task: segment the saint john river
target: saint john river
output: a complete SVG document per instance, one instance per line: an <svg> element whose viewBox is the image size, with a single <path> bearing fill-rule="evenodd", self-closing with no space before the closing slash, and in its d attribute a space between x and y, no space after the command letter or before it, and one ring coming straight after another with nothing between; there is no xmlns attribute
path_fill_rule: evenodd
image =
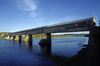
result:
<svg viewBox="0 0 100 66"><path fill-rule="evenodd" d="M88 37L68 37L64 38L52 38L52 42L51 46L41 46L38 44L40 40L40 38L36 39L38 38L33 38L33 42L31 43L25 42L21 42L11 41L13 40L0 39L0 66L55 66L57 63L53 60L54 59L50 57L54 56L58 56L71 57L77 54L77 52L83 48L86 48L82 46L84 45L82 44L88 44Z"/></svg>

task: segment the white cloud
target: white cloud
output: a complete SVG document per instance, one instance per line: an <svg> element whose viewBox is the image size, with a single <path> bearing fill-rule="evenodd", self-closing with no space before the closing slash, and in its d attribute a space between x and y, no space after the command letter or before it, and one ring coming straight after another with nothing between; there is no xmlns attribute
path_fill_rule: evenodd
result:
<svg viewBox="0 0 100 66"><path fill-rule="evenodd" d="M47 19L41 18L34 18L34 20L36 24L36 25L41 26L51 25L60 23L72 21L78 18L75 16L67 16L62 18L58 19L60 18L57 19L48 21ZM47 20L47 21L46 22L46 20Z"/></svg>
<svg viewBox="0 0 100 66"><path fill-rule="evenodd" d="M38 17L40 18L35 18L34 20L36 21L40 21L45 19Z"/></svg>
<svg viewBox="0 0 100 66"><path fill-rule="evenodd" d="M59 7L55 7L51 10L53 11L57 9Z"/></svg>
<svg viewBox="0 0 100 66"><path fill-rule="evenodd" d="M33 22L30 24L34 24L35 27L38 27L45 26L46 22L45 24L44 18L38 17L34 17Z"/></svg>
<svg viewBox="0 0 100 66"><path fill-rule="evenodd" d="M63 18L62 17L61 21L70 21L77 18L76 16L67 16Z"/></svg>
<svg viewBox="0 0 100 66"><path fill-rule="evenodd" d="M27 12L29 16L34 17L36 17L37 14L34 12L37 8L36 3L36 1L32 0L17 0L18 9L24 11L26 11Z"/></svg>
<svg viewBox="0 0 100 66"><path fill-rule="evenodd" d="M36 17L36 14L33 12L31 12L30 15L32 17Z"/></svg>
<svg viewBox="0 0 100 66"><path fill-rule="evenodd" d="M54 19L50 20L46 19L47 18L39 17L35 17L31 20L34 22L31 22L31 25L34 25L34 28L39 27L50 25L61 23L71 21L75 20L77 17L73 16L68 16L60 19L58 18L59 19L55 19L53 20Z"/></svg>
<svg viewBox="0 0 100 66"><path fill-rule="evenodd" d="M20 10L31 11L33 11L37 9L37 5L36 7L35 2L34 0L18 0L18 6Z"/></svg>
<svg viewBox="0 0 100 66"><path fill-rule="evenodd" d="M56 24L66 22L75 20L79 17L75 16L66 16L66 17L58 19L48 22L48 25Z"/></svg>

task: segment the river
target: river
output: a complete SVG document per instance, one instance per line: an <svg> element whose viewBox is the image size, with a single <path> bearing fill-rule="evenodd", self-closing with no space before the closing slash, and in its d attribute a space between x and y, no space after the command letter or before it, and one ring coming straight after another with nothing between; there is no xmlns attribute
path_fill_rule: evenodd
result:
<svg viewBox="0 0 100 66"><path fill-rule="evenodd" d="M40 40L40 38L36 39L38 38L33 38L33 42L32 43L24 42L18 42L10 40L2 39L0 39L0 66L55 66L57 63L50 57L53 56L58 56L71 57L77 54L77 52L83 48L86 48L82 46L84 45L82 44L87 44L88 42L88 37L66 37L64 38L52 38L52 42L51 46L41 46L38 44Z"/></svg>

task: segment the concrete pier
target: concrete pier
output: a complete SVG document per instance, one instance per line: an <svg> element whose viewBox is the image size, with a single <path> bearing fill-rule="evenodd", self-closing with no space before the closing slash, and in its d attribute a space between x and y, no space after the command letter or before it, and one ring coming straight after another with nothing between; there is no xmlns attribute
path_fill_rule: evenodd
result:
<svg viewBox="0 0 100 66"><path fill-rule="evenodd" d="M7 37L4 37L4 39L7 39Z"/></svg>
<svg viewBox="0 0 100 66"><path fill-rule="evenodd" d="M17 41L21 41L21 35L17 36L16 37L14 40Z"/></svg>
<svg viewBox="0 0 100 66"><path fill-rule="evenodd" d="M47 39L47 43L50 44L51 44L51 33L46 33Z"/></svg>
<svg viewBox="0 0 100 66"><path fill-rule="evenodd" d="M10 40L14 40L15 38L15 36L11 36Z"/></svg>
<svg viewBox="0 0 100 66"><path fill-rule="evenodd" d="M89 37L88 46L89 48L93 46L95 45L93 44L100 44L99 41L100 43L100 36L99 38L100 34L100 27L93 27L91 31L90 32Z"/></svg>
<svg viewBox="0 0 100 66"><path fill-rule="evenodd" d="M40 40L39 44L41 45L50 44L51 46L51 33L46 33L45 39L44 37Z"/></svg>
<svg viewBox="0 0 100 66"><path fill-rule="evenodd" d="M9 41L10 37L11 36L7 36L6 40L7 38Z"/></svg>
<svg viewBox="0 0 100 66"><path fill-rule="evenodd" d="M30 34L26 37L25 38L23 41L26 42L32 42L32 34Z"/></svg>

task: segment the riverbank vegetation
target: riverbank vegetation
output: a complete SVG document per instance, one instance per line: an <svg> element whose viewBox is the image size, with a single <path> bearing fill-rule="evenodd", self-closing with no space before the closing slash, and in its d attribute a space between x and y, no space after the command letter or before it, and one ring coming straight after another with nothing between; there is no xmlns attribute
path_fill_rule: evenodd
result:
<svg viewBox="0 0 100 66"><path fill-rule="evenodd" d="M65 37L88 37L88 34L64 34L60 35L51 35L52 38ZM35 34L31 36L33 37L31 38L44 38L42 37L47 35L43 34ZM0 32L0 39L5 38L3 36L8 33L10 32ZM29 35L22 35L22 38L24 38Z"/></svg>
<svg viewBox="0 0 100 66"><path fill-rule="evenodd" d="M3 39L5 37L1 37L0 35L0 39Z"/></svg>
<svg viewBox="0 0 100 66"><path fill-rule="evenodd" d="M0 39L3 39L5 34L7 33L5 32L0 32Z"/></svg>
<svg viewBox="0 0 100 66"><path fill-rule="evenodd" d="M65 37L88 37L88 35L86 34L64 34L62 35L51 35L52 38ZM44 34L36 34L31 37L36 38L42 38L42 37L47 35Z"/></svg>

